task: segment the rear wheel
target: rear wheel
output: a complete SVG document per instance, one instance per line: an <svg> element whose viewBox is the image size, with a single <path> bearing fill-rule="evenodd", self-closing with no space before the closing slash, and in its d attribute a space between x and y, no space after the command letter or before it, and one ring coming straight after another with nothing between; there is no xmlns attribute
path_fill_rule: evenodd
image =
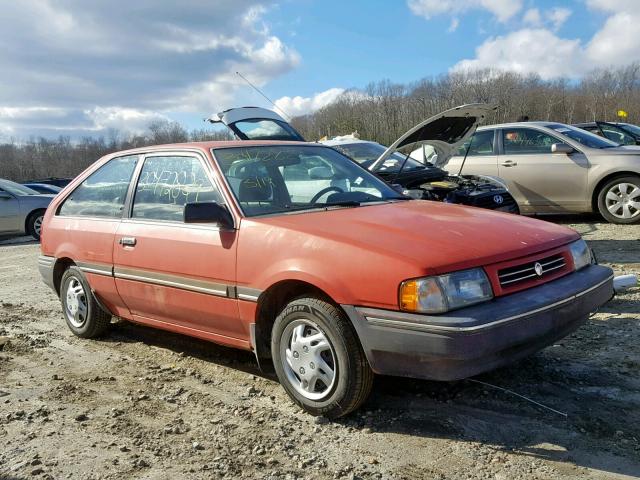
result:
<svg viewBox="0 0 640 480"><path fill-rule="evenodd" d="M640 177L634 176L620 176L612 179L605 183L601 189L598 196L598 207L599 211L604 218L611 223L626 224L631 224L640 222Z"/></svg>
<svg viewBox="0 0 640 480"><path fill-rule="evenodd" d="M81 271L77 267L73 266L66 270L61 279L60 295L64 314L67 325L72 332L77 336L84 338L92 338L100 336L109 328L111 320L111 315L103 310L97 303L89 286Z"/></svg>
<svg viewBox="0 0 640 480"><path fill-rule="evenodd" d="M27 220L27 233L32 236L36 240L40 241L43 220L45 212L45 210L36 211L31 213Z"/></svg>
<svg viewBox="0 0 640 480"><path fill-rule="evenodd" d="M335 418L345 415L358 408L368 398L373 382L373 375L354 330L349 321L340 309L326 301L315 298L302 298L291 301L275 320L272 333L271 348L275 370L280 382L294 402L313 415L323 415L330 418Z"/></svg>

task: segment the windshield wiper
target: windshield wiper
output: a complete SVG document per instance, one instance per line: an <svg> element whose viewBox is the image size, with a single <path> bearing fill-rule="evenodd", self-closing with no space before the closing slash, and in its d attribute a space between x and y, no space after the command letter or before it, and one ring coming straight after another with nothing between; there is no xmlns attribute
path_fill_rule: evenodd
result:
<svg viewBox="0 0 640 480"><path fill-rule="evenodd" d="M361 205L361 201L351 200L346 200L342 201L332 202L324 204L325 207L336 206L346 206L344 207L352 206L356 207Z"/></svg>

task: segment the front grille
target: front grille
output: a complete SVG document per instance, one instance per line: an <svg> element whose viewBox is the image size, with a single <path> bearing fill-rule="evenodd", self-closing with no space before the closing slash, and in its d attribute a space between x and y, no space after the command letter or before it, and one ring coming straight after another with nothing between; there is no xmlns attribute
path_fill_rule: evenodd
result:
<svg viewBox="0 0 640 480"><path fill-rule="evenodd" d="M499 194L490 194L479 196L471 203L474 206L482 208L494 209L508 207L514 205L515 201L512 196L508 193L504 192ZM501 203L496 202L496 197L502 197L497 200Z"/></svg>
<svg viewBox="0 0 640 480"><path fill-rule="evenodd" d="M498 276L501 287L508 288L516 285L521 282L534 279L542 278L553 272L563 269L566 265L564 257L560 254L556 254L536 261L530 261L526 263L502 269L498 271ZM536 264L539 264L538 271L536 271Z"/></svg>

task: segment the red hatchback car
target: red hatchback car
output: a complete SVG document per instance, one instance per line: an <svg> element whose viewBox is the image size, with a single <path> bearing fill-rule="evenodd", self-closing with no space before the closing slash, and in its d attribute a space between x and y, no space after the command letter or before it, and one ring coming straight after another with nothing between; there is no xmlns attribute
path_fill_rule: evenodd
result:
<svg viewBox="0 0 640 480"><path fill-rule="evenodd" d="M311 413L337 417L356 409L367 397L375 373L441 380L460 379L504 365L534 352L573 331L613 295L611 269L596 265L586 244L574 231L550 223L488 210L406 198L338 151L321 145L298 142L241 141L182 144L146 148L107 155L78 177L53 200L44 218L39 267L45 282L61 297L65 320L74 334L88 339L106 332L113 316L255 352L259 362L272 361L278 378L293 400Z"/></svg>

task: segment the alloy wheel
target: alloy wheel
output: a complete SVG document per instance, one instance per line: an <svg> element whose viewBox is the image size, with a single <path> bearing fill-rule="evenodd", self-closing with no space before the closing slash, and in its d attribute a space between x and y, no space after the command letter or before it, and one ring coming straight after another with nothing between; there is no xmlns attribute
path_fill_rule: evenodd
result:
<svg viewBox="0 0 640 480"><path fill-rule="evenodd" d="M610 214L617 218L624 219L630 219L640 215L640 187L631 183L626 182L622 182L611 186L607 192L605 198L605 205Z"/></svg>
<svg viewBox="0 0 640 480"><path fill-rule="evenodd" d="M38 237L41 235L42 226L43 220L43 215L41 215L35 218L33 226L34 230Z"/></svg>

